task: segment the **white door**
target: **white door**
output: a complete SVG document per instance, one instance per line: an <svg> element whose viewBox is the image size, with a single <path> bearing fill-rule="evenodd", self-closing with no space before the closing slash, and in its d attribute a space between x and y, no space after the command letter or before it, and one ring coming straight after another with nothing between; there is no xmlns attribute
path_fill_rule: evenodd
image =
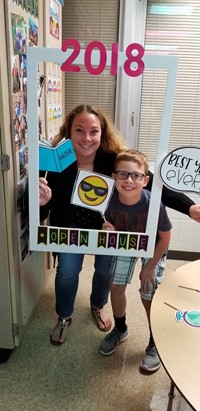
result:
<svg viewBox="0 0 200 411"><path fill-rule="evenodd" d="M12 330L12 318L11 305L10 284L9 271L7 242L6 223L5 209L4 192L3 176L3 172L0 168L0 232L0 331L0 348L7 349L13 349L14 345ZM0 155L1 153L1 144L0 146ZM1 141L1 135L0 137L0 143ZM1 134L1 128L0 131Z"/></svg>
<svg viewBox="0 0 200 411"><path fill-rule="evenodd" d="M1 11L0 16L1 38L0 57L0 140L0 155L7 153L11 161L11 170L4 171L5 164L1 160L0 171L0 331L0 348L1 358L4 358L3 351L14 348L18 332L17 323L17 319L19 316L19 309L16 309L16 302L15 295L18 272L18 260L13 258L12 247L13 243L15 250L17 249L15 241L15 232L10 230L13 224L14 219L14 212L12 207L14 195L13 170L12 161L12 153L10 145L10 121L8 85L8 72L5 23L4 1L0 0L0 7Z"/></svg>
<svg viewBox="0 0 200 411"><path fill-rule="evenodd" d="M13 126L13 119L11 113L12 106L11 101L12 93L11 80L11 66L9 58L10 47L8 29L6 32L6 15L10 21L10 11L5 12L7 6L17 6L12 3L5 0L0 0L0 18L1 36L0 59L0 154L5 154L9 155L10 161L10 169L7 171L3 171L0 165L0 358L2 349L11 349L20 343L26 324L38 302L45 284L47 278L46 261L46 255L43 253L28 253L23 262L21 257L20 238L21 228L17 206L17 157L15 148L13 143L14 137L12 132Z"/></svg>

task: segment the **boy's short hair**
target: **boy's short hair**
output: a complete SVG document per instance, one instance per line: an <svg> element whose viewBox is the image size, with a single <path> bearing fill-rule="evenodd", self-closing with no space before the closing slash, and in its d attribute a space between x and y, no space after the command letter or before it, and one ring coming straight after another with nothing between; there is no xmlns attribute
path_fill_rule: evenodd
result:
<svg viewBox="0 0 200 411"><path fill-rule="evenodd" d="M116 157L114 167L115 171L117 168L117 164L118 166L119 161L128 161L137 163L140 166L144 166L145 170L145 175L149 174L148 173L149 168L149 164L147 156L143 153L137 150L131 149L126 149L128 150L121 151Z"/></svg>

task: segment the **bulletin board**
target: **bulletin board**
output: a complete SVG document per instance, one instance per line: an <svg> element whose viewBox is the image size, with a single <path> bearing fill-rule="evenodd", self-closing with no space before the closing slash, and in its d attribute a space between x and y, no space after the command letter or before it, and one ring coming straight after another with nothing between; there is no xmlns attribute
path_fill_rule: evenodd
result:
<svg viewBox="0 0 200 411"><path fill-rule="evenodd" d="M39 28L39 0L8 0L7 5L8 26L9 46L10 56L12 108L11 116L12 126L12 134L16 163L17 197L17 221L19 229L20 245L19 251L22 263L30 252L29 243L29 220L28 197L28 181L29 159L28 146L27 121L27 49L32 48L36 49L39 45L39 41L47 47L55 47L60 48L61 44L61 30L62 10L63 2L55 0L45 0L40 8L40 12L44 12L44 16L41 16L40 31ZM37 106L35 111L37 126L37 139L41 140L47 135L50 141L58 131L61 124L62 116L62 106L61 102L62 98L62 74L59 67L56 63L47 61L43 63L38 61L37 64L37 84L35 84L37 96ZM50 25L52 18L57 31L51 30ZM52 89L48 83L47 78L52 84Z"/></svg>
<svg viewBox="0 0 200 411"><path fill-rule="evenodd" d="M17 195L17 220L19 229L20 245L20 253L21 261L24 261L29 252L29 221L28 198L28 151L27 128L27 47L38 47L38 0L30 1L26 0L22 1L14 1L10 0L7 5L8 9L8 21L10 60L11 84L11 97L12 101L11 106L11 114L12 134L16 165Z"/></svg>

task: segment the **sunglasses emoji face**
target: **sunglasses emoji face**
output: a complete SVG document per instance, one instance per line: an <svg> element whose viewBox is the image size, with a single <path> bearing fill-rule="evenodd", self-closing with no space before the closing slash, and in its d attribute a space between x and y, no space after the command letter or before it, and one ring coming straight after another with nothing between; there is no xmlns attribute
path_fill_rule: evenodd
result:
<svg viewBox="0 0 200 411"><path fill-rule="evenodd" d="M78 189L78 195L82 203L83 203L92 207L93 206L97 206L103 203L105 200L108 194L108 186L105 180L98 176L88 176L83 179L80 183Z"/></svg>

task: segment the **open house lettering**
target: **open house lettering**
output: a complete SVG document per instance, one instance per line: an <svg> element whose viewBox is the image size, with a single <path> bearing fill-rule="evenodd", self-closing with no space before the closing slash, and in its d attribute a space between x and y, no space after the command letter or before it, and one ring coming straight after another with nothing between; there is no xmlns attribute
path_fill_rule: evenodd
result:
<svg viewBox="0 0 200 411"><path fill-rule="evenodd" d="M90 231L85 229L81 230L72 228L61 228L45 226L38 226L38 235L37 244L43 244L48 245L55 244L58 246L62 245L74 247L83 247L89 248L91 244L90 243ZM147 251L149 236L145 234L135 233L123 233L119 232L111 233L103 231L96 231L96 247L99 248L107 249L111 248L116 251L122 249L129 250L142 250Z"/></svg>

